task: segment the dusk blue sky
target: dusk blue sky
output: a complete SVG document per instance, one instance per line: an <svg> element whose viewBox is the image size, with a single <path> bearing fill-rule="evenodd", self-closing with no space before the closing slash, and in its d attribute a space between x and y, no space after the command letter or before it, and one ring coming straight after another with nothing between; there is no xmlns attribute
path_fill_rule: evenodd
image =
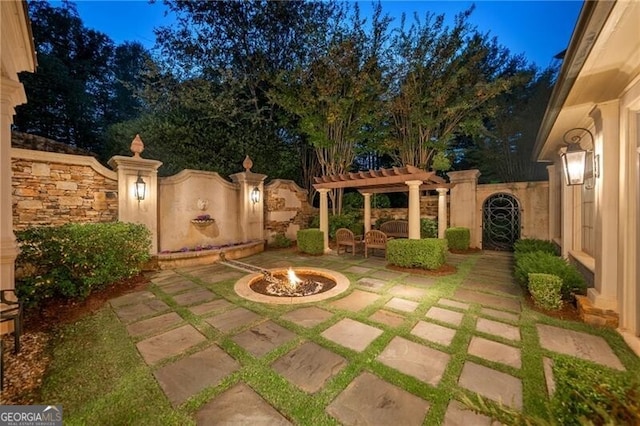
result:
<svg viewBox="0 0 640 426"><path fill-rule="evenodd" d="M542 67L548 66L555 55L567 47L583 2L578 0L565 1L382 1L383 10L398 19L392 25L399 24L401 13L405 12L408 18L412 18L414 11L423 16L428 10L438 14L445 14L449 20L475 2L476 8L469 21L483 32L488 32L515 54L524 53L527 59ZM166 10L161 1L151 4L146 1L94 1L84 0L75 2L81 18L86 26L108 34L118 44L127 41L138 41L148 48L152 48L155 41L153 27L171 24L172 18L163 16ZM361 2L362 11L366 12L371 9L370 2Z"/></svg>

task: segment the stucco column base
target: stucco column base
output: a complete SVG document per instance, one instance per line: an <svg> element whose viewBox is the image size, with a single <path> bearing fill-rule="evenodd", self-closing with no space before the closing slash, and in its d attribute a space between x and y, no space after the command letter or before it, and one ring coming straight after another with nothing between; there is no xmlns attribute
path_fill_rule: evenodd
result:
<svg viewBox="0 0 640 426"><path fill-rule="evenodd" d="M233 182L238 186L239 190L238 208L239 214L239 232L243 242L255 240L264 240L264 181L267 177L267 175L246 171L230 175ZM257 187L260 194L260 200L254 204L251 200L251 192Z"/></svg>
<svg viewBox="0 0 640 426"><path fill-rule="evenodd" d="M587 292L587 297L594 307L599 309L606 310L617 311L618 307L618 303L617 300L610 298L604 296L594 288L589 288Z"/></svg>

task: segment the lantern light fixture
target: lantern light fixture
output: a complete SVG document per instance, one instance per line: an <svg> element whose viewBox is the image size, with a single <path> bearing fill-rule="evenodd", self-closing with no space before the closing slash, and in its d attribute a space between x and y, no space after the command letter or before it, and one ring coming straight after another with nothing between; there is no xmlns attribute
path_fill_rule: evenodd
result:
<svg viewBox="0 0 640 426"><path fill-rule="evenodd" d="M250 200L253 204L257 204L260 200L260 191L258 187L255 187L251 190L250 195Z"/></svg>
<svg viewBox="0 0 640 426"><path fill-rule="evenodd" d="M587 151L582 148L580 144L582 138L585 134L590 137L593 145L594 138L592 134L589 130L582 128L575 128L566 132L563 137L564 141L567 146L566 150L561 153L561 157L565 173L565 183L568 185L583 185L585 181L585 173L587 169ZM596 176L596 169L596 164L592 170Z"/></svg>
<svg viewBox="0 0 640 426"><path fill-rule="evenodd" d="M139 202L145 199L146 193L146 183L143 179L139 173L136 181L134 185L134 191L135 197L138 201Z"/></svg>

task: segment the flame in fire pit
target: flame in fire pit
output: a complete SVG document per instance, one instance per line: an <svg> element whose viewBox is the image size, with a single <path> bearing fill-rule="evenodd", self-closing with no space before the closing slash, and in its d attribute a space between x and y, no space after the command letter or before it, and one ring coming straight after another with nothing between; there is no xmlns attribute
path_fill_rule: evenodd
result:
<svg viewBox="0 0 640 426"><path fill-rule="evenodd" d="M303 280L297 277L295 273L292 268L293 267L289 267L287 274L289 282L290 287L296 289L297 285L303 282Z"/></svg>

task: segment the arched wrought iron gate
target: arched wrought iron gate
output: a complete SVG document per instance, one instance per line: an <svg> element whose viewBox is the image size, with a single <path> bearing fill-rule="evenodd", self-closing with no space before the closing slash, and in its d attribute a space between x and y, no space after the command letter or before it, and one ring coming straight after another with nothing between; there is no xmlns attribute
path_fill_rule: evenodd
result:
<svg viewBox="0 0 640 426"><path fill-rule="evenodd" d="M492 250L512 250L514 242L520 238L520 233L521 223L519 202L514 196L504 193L498 193L492 195L486 199L483 205L483 228L482 245L483 249Z"/></svg>

